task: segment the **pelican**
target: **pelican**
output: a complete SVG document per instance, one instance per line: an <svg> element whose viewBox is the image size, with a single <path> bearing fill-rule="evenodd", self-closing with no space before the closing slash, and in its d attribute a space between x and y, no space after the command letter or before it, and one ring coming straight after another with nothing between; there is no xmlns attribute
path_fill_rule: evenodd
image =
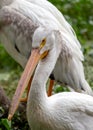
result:
<svg viewBox="0 0 93 130"><path fill-rule="evenodd" d="M61 30L62 42L66 45L65 48L61 48L61 52L58 58L55 66L53 71L52 72L54 79L60 83L63 83L68 85L74 89L76 91L81 92L83 91L88 94L92 95L92 91L87 82L85 79L82 63L83 59L83 55L81 51L81 47L79 42L72 28L71 27L64 18L62 14L51 4L47 1L46 0L42 1L39 2L46 2L47 7L44 4L41 8L37 1L23 0L6 0L8 1L3 0L1 1L0 2L0 36L1 41L8 52L19 64L25 68L25 66L31 53L32 45L32 39L35 32L40 26L48 26L48 28L57 30ZM27 83L25 87L26 87L28 83ZM53 12L54 9L54 14Z"/></svg>
<svg viewBox="0 0 93 130"><path fill-rule="evenodd" d="M41 27L41 25L35 32L33 36L32 45L32 50L30 58L28 63L27 64L18 86L14 99L12 106L12 108L9 114L9 118L10 118L15 106L13 105L15 104L18 99L19 101L18 93L22 93L24 85L26 85L28 81L29 74L28 73L30 70L30 75L32 75L34 71L34 75L29 93L27 105L27 117L29 125L31 129L32 130L93 130L93 97L88 95L75 92L65 92L56 94L49 97L47 96L46 91L46 83L48 79L48 78L53 70L60 54L62 49L66 47L66 44L64 44L62 34L61 35L62 32L58 30L50 29L45 26Z"/></svg>
<svg viewBox="0 0 93 130"><path fill-rule="evenodd" d="M73 89L78 92L82 92L82 91L88 94L93 95L92 91L90 87L85 79L84 72L82 64L83 59L84 61L83 55L81 50L81 46L72 28L67 22L63 16L57 9L55 6L54 6L49 2L45 0L6 0L8 1L3 0L1 1L0 2L0 19L1 25L0 38L5 48L12 57L13 57L24 69L26 64L31 53L32 45L32 38L35 31L38 27L44 25L44 26L48 26L48 28L53 28L62 31L61 35L63 36L63 41L66 46L61 52L57 61L54 69L52 72L52 79L54 79L61 84L63 83L69 86ZM7 21L9 20L5 14L4 10L6 10L6 14L12 14L11 16L11 20L10 25ZM30 24L27 28L27 19L28 19L32 22ZM69 54L65 52L69 51ZM19 17L20 15L20 19L18 19ZM30 28L29 30L29 26L31 26ZM15 15L15 20L14 18ZM51 79L51 74L50 77Z"/></svg>

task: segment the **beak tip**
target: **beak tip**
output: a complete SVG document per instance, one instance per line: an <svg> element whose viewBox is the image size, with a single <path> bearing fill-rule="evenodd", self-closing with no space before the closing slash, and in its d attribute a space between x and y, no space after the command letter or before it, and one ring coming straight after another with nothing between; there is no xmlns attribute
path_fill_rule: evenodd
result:
<svg viewBox="0 0 93 130"><path fill-rule="evenodd" d="M12 114L9 114L8 117L9 122L12 118Z"/></svg>

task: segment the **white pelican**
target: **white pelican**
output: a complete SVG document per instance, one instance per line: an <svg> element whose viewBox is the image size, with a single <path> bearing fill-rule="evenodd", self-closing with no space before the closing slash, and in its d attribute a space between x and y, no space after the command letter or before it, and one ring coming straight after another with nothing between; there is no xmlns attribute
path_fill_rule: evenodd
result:
<svg viewBox="0 0 93 130"><path fill-rule="evenodd" d="M12 113L15 108L15 103L19 100L19 96L18 93L22 93L23 86L27 84L29 75L28 72L32 75L35 69L34 77L33 78L31 87L29 93L27 105L27 116L29 125L31 129L32 130L93 130L93 97L85 94L82 94L74 92L65 92L53 95L49 97L47 96L46 91L46 83L48 79L49 76L53 70L55 66L57 60L63 48L67 48L63 41L63 37L62 36L61 31L47 28L43 26L44 27L39 27L35 32L33 36L32 47L33 48L31 56L24 72L22 76L13 101L12 108L10 111L9 115L9 119L10 119L13 113ZM69 53L69 51L66 52Z"/></svg>
<svg viewBox="0 0 93 130"><path fill-rule="evenodd" d="M83 55L81 51L81 47L79 41L78 41L74 32L72 28L67 22L64 18L62 14L49 2L45 0L6 0L8 1L3 0L1 1L0 2L0 22L6 23L6 26L3 24L0 25L1 26L0 37L1 41L4 45L4 46L10 55L24 68L30 55L32 46L32 38L35 31L39 26L48 26L48 28L53 28L57 30L61 30L62 31L61 36L62 34L64 44L66 44L66 48L63 49L60 54L54 69L52 73L53 78L59 83L63 83L69 86L76 91L80 92L83 91L88 94L92 95L92 91L87 82L85 79L82 63L83 59ZM9 20L5 14L11 14L11 20L10 25L7 21ZM31 22L29 26L27 24L27 19L31 20ZM6 9L6 13L4 12ZM69 51L69 53L65 52Z"/></svg>
<svg viewBox="0 0 93 130"><path fill-rule="evenodd" d="M30 2L26 0L6 0L8 1L4 0L0 1L0 30L1 28L0 34L0 38L6 49L12 56L15 60L17 60L24 68L29 56L31 52L32 44L32 39L33 35L38 27L43 26L48 26L48 28L61 31L62 41L66 46L67 47L61 49L61 52L58 59L54 69L52 73L56 81L67 84L71 87L76 91L81 92L82 90L91 95L92 95L92 91L84 77L83 67L82 65L83 55L81 51L81 47L78 40L77 39L73 30L69 24L66 21L59 11L51 4L47 1L44 1L43 3L47 2L46 3L47 6L43 5L42 7L34 2ZM45 6L45 10L44 7L44 6ZM54 9L54 14L53 12Z"/></svg>

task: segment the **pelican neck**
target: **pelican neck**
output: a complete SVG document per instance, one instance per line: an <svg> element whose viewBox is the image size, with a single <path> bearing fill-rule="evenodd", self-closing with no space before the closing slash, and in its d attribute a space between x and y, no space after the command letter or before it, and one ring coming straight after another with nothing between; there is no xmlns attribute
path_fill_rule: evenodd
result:
<svg viewBox="0 0 93 130"><path fill-rule="evenodd" d="M29 95L28 99L30 103L30 100L32 104L32 102L34 103L38 101L38 104L44 103L45 101L48 97L47 98L46 88L46 84L49 77L54 67L56 62L56 58L55 53L54 49L53 49L48 56L44 59L40 61L36 69L33 79L31 87L29 94ZM54 57L55 55L55 58L52 57Z"/></svg>

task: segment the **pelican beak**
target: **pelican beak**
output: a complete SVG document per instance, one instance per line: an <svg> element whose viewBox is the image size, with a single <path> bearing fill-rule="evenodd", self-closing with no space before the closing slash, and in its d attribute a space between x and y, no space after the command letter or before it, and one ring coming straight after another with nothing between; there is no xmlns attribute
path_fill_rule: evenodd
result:
<svg viewBox="0 0 93 130"><path fill-rule="evenodd" d="M17 109L20 102L20 98L21 98L23 93L26 88L26 86L27 86L30 79L38 63L40 59L45 57L48 53L49 52L46 52L41 55L40 52L40 48L38 49L33 49L30 57L28 61L24 71L18 84L16 91L12 100L9 112L8 119L9 120L11 120L14 114Z"/></svg>

